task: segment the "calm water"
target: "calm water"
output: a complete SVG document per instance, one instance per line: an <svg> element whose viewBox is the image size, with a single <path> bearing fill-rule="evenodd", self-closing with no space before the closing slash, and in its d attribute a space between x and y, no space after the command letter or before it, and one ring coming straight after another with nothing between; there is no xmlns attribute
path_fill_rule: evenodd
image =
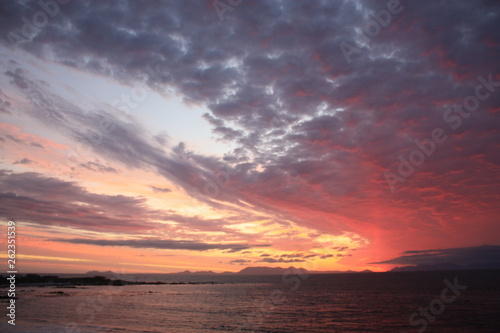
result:
<svg viewBox="0 0 500 333"><path fill-rule="evenodd" d="M17 316L15 329L6 324L5 317L0 324L0 332L48 332L52 333L75 332L269 332L417 332L427 324L425 332L500 332L500 271L455 271L448 272L314 275L306 276L249 276L245 277L223 276L193 276L182 280L217 282L213 284L185 285L150 285L111 287L106 286L84 287L74 289L47 287L18 287L19 298L16 304ZM440 300L445 278L452 282L456 277L459 285L467 286L455 300L451 301L453 292L444 293L448 304ZM136 280L150 280L179 281L179 276L135 276ZM411 314L432 304L436 315L429 312L428 319L423 315L415 314L413 325L408 321Z"/></svg>

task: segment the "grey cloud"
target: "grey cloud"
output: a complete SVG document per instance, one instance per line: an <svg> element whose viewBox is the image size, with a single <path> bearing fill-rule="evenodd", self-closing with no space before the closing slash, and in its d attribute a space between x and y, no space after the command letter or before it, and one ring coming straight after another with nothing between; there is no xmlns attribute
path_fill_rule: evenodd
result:
<svg viewBox="0 0 500 333"><path fill-rule="evenodd" d="M25 142L21 140L16 138L9 134L7 134L6 137L11 140L17 143L23 143Z"/></svg>
<svg viewBox="0 0 500 333"><path fill-rule="evenodd" d="M157 210L149 208L145 198L120 195L102 195L89 192L77 183L65 181L35 173L15 173L5 170L0 170L0 195L3 203L0 207L0 216L11 219L30 222L45 225L61 225L90 230L107 231L112 230L116 232L131 233L139 231L156 230L163 233L181 235L190 235L193 230L222 233L221 239L228 237L232 239L245 240L249 237L229 227L227 225L250 222L260 217L245 213L221 219L207 219L197 216L185 216L166 211ZM170 226L153 221L165 221L176 222L176 226Z"/></svg>
<svg viewBox="0 0 500 333"><path fill-rule="evenodd" d="M117 170L111 167L104 165L98 161L90 161L84 164L80 164L81 167L83 167L88 170L96 172L105 173L117 173Z"/></svg>
<svg viewBox="0 0 500 333"><path fill-rule="evenodd" d="M244 265L251 262L251 260L239 259L235 259L237 260L232 260L228 263L232 265L236 264L243 265Z"/></svg>
<svg viewBox="0 0 500 333"><path fill-rule="evenodd" d="M24 158L20 160L14 162L14 164L28 164L33 163L33 161L27 158Z"/></svg>
<svg viewBox="0 0 500 333"><path fill-rule="evenodd" d="M200 251L215 250L225 250L229 249L233 252L239 251L254 247L264 247L270 245L262 244L255 245L245 244L215 244L192 241L184 240L174 240L152 239L117 240L93 239L85 239L77 238L71 239L56 238L47 240L52 241L76 244L84 244L102 246L123 246L137 248L152 248L159 249L182 250Z"/></svg>
<svg viewBox="0 0 500 333"><path fill-rule="evenodd" d="M404 255L399 257L383 261L371 263L374 264L385 264L408 265L413 265L426 267L444 265L452 265L472 267L476 266L486 268L500 268L500 246L496 245L483 245L483 246L456 248L409 251L404 252Z"/></svg>
<svg viewBox="0 0 500 333"><path fill-rule="evenodd" d="M293 258L304 257L304 255L302 254L295 253L297 254L284 254L279 257L284 258Z"/></svg>
<svg viewBox="0 0 500 333"><path fill-rule="evenodd" d="M31 146L39 148L44 148L41 144L34 142L33 142L29 144L31 145Z"/></svg>
<svg viewBox="0 0 500 333"><path fill-rule="evenodd" d="M11 104L9 100L9 97L3 93L3 92L0 88L0 112L2 112L10 115L12 114L10 110Z"/></svg>
<svg viewBox="0 0 500 333"><path fill-rule="evenodd" d="M302 257L305 259L312 258L318 256L315 254L312 254L308 255Z"/></svg>
<svg viewBox="0 0 500 333"><path fill-rule="evenodd" d="M151 185L150 186L150 187L154 192L159 193L167 193L172 192L172 190L168 188L162 188Z"/></svg>
<svg viewBox="0 0 500 333"><path fill-rule="evenodd" d="M153 229L159 226L151 219L160 219L164 216L160 212L148 209L143 198L136 198L120 195L110 196L90 193L73 182L67 182L35 173L23 173L17 174L2 170L0 174L0 194L3 204L0 208L0 215L5 218L45 225L62 225L84 229L106 231L112 230L119 232L129 233L144 230Z"/></svg>
<svg viewBox="0 0 500 333"><path fill-rule="evenodd" d="M261 260L256 261L258 262L275 263L285 263L300 262L304 262L307 260L299 259L289 259L277 258L279 259L271 258L265 258Z"/></svg>
<svg viewBox="0 0 500 333"><path fill-rule="evenodd" d="M128 119L123 119L109 111L101 110L97 112L85 112L78 107L50 92L47 88L35 81L27 78L27 73L23 70L22 75L28 86L25 90L25 95L31 102L33 107L27 111L32 116L44 122L49 126L73 138L82 145L97 152L106 158L110 158L122 163L127 166L136 168L148 166L156 167L159 173L183 188L198 199L215 206L223 204L212 202L211 197L216 197L229 201L238 202L232 195L221 190L220 185L214 183L213 173L228 166L214 158L197 155L187 155L189 159L177 154L165 154L164 149L155 144L155 140L147 135L144 129ZM97 171L114 172L107 167L99 166L94 161L81 166ZM22 143L19 139L9 136L11 140ZM182 152L182 145L175 147Z"/></svg>

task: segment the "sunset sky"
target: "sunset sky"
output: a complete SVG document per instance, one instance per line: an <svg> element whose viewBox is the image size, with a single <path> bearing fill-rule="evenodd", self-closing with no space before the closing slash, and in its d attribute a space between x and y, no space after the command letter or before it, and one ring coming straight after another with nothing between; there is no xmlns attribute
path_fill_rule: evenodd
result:
<svg viewBox="0 0 500 333"><path fill-rule="evenodd" d="M397 266L451 262L460 264L500 262L500 3L496 1L255 1L251 0L181 1L41 1L0 1L0 188L1 248L6 249L7 220L16 221L18 272L85 272L90 270L136 272L174 272L188 270L238 271L247 266L300 267L317 270L387 270ZM6 271L6 251L1 250L1 270Z"/></svg>

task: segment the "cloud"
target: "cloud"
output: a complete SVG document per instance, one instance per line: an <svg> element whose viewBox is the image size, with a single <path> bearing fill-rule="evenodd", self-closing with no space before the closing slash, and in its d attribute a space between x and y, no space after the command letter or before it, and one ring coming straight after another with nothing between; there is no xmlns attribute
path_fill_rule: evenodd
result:
<svg viewBox="0 0 500 333"><path fill-rule="evenodd" d="M271 258L264 258L264 259L256 261L257 262L276 263L285 263L300 262L304 262L307 260L299 259L289 259L277 258L279 259Z"/></svg>
<svg viewBox="0 0 500 333"><path fill-rule="evenodd" d="M24 221L42 225L63 226L80 228L90 230L124 232L126 233L149 230L159 226L152 220L161 218L162 214L158 211L148 209L144 198L137 198L120 195L104 195L91 193L73 182L68 182L34 173L14 173L4 170L0 170L0 195L3 203L0 207L0 215L13 220Z"/></svg>
<svg viewBox="0 0 500 333"><path fill-rule="evenodd" d="M94 172L107 173L117 173L116 169L102 164L98 161L88 161L90 162L80 164L80 166L85 168L86 169Z"/></svg>
<svg viewBox="0 0 500 333"><path fill-rule="evenodd" d="M500 67L498 59L500 5L490 1L460 1L456 6L444 1L404 3L402 12L367 45L356 44L357 31L365 26L371 13L386 7L386 1L319 1L314 3L267 1L243 2L222 24L208 1L148 3L129 1L119 6L83 1L73 1L61 7L62 14L53 18L33 40L18 47L36 57L129 83L144 83L161 92L172 88L187 101L207 106L211 111L204 116L218 138L235 146L222 160L197 153L179 156L182 146L167 152L158 140L131 119L123 118L109 109L97 113L87 112L52 93L48 84L31 79L29 72L13 63L4 75L32 104L26 113L88 146L105 159L120 163L129 168L151 168L199 200L217 209L223 208L236 212L245 202L263 212L324 232L339 234L348 231L370 238L373 246L381 246L389 239L397 239L393 246L402 249L419 243L438 244L446 236L453 235L448 245L497 242L500 195L496 185L500 163L497 144L500 140L499 121L492 109L500 108L500 94L495 92L455 131L443 119L443 114L476 90L479 75L500 81ZM383 176L383 172L398 169L399 156L406 157L415 147L415 140L426 140L434 128L443 128L450 138L391 195ZM37 2L1 2L0 30L21 33L22 19L39 10ZM339 46L344 41L357 45L361 50L348 64ZM213 184L213 175L224 170L231 176L207 195L207 184ZM102 134L97 126L104 117L113 125L113 130ZM93 146L90 138L101 137L103 142ZM139 10L143 18L138 22L135 14ZM8 39L1 39L5 46L10 47Z"/></svg>
<svg viewBox="0 0 500 333"><path fill-rule="evenodd" d="M102 246L123 246L135 248L151 248L158 249L181 250L199 251L216 250L230 250L233 252L241 251L253 247L264 247L271 246L268 244L258 244L254 245L246 244L215 244L184 240L173 240L153 239L119 240L91 239L86 239L76 238L72 239L54 238L52 239L48 239L49 241L62 242L76 244L82 244Z"/></svg>
<svg viewBox="0 0 500 333"><path fill-rule="evenodd" d="M496 245L484 245L482 246L455 248L409 251L405 251L403 256L379 262L374 262L370 264L385 264L408 265L414 265L418 267L453 265L467 267L500 268L500 246Z"/></svg>
<svg viewBox="0 0 500 333"><path fill-rule="evenodd" d="M236 264L243 265L244 265L248 263L251 263L251 260L239 259L235 259L237 260L232 260L228 263L232 265Z"/></svg>
<svg viewBox="0 0 500 333"><path fill-rule="evenodd" d="M6 135L7 138L17 143L25 143L21 140L16 138L11 135L7 134L9 135Z"/></svg>
<svg viewBox="0 0 500 333"><path fill-rule="evenodd" d="M172 192L172 190L168 188L162 188L151 185L150 184L150 188L156 193L167 193Z"/></svg>
<svg viewBox="0 0 500 333"><path fill-rule="evenodd" d="M20 160L14 162L14 164L28 164L33 163L33 161L27 158L24 158Z"/></svg>
<svg viewBox="0 0 500 333"><path fill-rule="evenodd" d="M10 111L11 104L7 95L6 96L1 88L0 91L0 112L2 112L6 114L12 115L12 113Z"/></svg>
<svg viewBox="0 0 500 333"><path fill-rule="evenodd" d="M43 148L44 147L40 144L35 142L30 143L31 146L39 148Z"/></svg>
<svg viewBox="0 0 500 333"><path fill-rule="evenodd" d="M188 160L175 149L181 149L182 145L175 147L169 155L155 138L130 117L125 117L114 109L102 110L98 113L86 111L66 100L56 95L44 85L33 79L29 78L29 72L20 69L12 71L24 82L22 92L32 106L21 111L43 122L49 127L71 138L81 146L94 151L104 159L120 163L129 168L146 168L153 167L157 172L185 190L199 200L215 207L235 210L229 206L214 202L215 197L220 200L236 203L238 199L226 191L221 191L217 185L207 192L207 184L213 185L213 174L218 170L229 168L225 163L215 158L194 154L190 155ZM79 166L98 172L114 172L112 168L103 165L98 161L92 161ZM10 136L9 139L24 143L20 139Z"/></svg>
<svg viewBox="0 0 500 333"><path fill-rule="evenodd" d="M247 213L216 219L209 219L196 216L186 216L168 211L153 209L148 206L146 198L121 195L106 195L91 193L75 182L64 181L53 177L48 177L38 173L13 173L7 170L0 170L0 196L4 204L0 206L0 216L10 219L30 222L41 225L76 227L80 229L100 231L110 231L127 233L142 232L153 230L166 234L190 236L193 231L218 232L223 234L222 238L227 237L240 240L249 237L229 227L231 224L248 223L260 217ZM156 221L169 221L169 224L160 223Z"/></svg>
<svg viewBox="0 0 500 333"><path fill-rule="evenodd" d="M304 256L303 254L295 253L293 254L284 254L279 257L284 258L297 258L302 257L306 258L308 257L312 257L316 256L315 254Z"/></svg>

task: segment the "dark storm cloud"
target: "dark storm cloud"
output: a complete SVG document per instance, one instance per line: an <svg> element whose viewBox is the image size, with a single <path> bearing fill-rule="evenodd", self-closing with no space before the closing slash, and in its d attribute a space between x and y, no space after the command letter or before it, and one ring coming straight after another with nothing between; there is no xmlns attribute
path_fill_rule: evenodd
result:
<svg viewBox="0 0 500 333"><path fill-rule="evenodd" d="M408 265L427 266L449 264L463 266L489 266L499 268L500 266L500 246L490 245L484 245L482 246L458 248L440 249L413 251L405 251L403 256L380 262L375 262L372 264L385 264Z"/></svg>
<svg viewBox="0 0 500 333"><path fill-rule="evenodd" d="M201 251L214 250L224 250L228 249L235 252L254 247L263 247L270 246L265 244L261 245L239 244L215 244L192 241L180 240L145 239L135 240L116 240L94 239L83 239L79 238L71 239L53 238L55 239L47 239L50 241L62 242L76 244L84 244L102 246L123 246L137 248L153 248L158 249L181 250Z"/></svg>
<svg viewBox="0 0 500 333"><path fill-rule="evenodd" d="M127 82L142 81L159 90L172 88L187 100L208 106L212 113L205 116L219 138L237 145L222 161L195 154L186 159L174 154L167 155L133 123L104 112L85 115L43 90L41 83L30 81L22 68L6 72L13 85L25 92L35 106L42 109L74 138L83 141L100 136L95 124L104 116L113 119L114 128L93 150L132 167L152 167L194 196L216 207L226 207L223 202L249 202L266 211L283 211L283 215L305 225L324 230L353 230L359 233L370 232L366 224L374 223L384 230L396 224L404 228L420 220L437 238L455 228L463 228L480 211L485 238L494 234L499 198L495 185L500 163L496 142L500 140L498 117L500 94L496 91L455 131L443 119L443 113L474 92L480 75L500 82L499 48L500 44L499 3L491 1L401 1L402 11L367 45L356 44L358 34L372 18L369 14L386 8L387 1L263 1L242 2L222 23L210 1L171 1L69 2L30 42L19 46L32 54L90 72L97 73ZM415 149L415 139L425 140L436 127L445 129L449 138L394 195L389 194L383 173L398 167L398 157ZM0 3L0 31L21 33L23 15L29 17L40 8L36 1L23 3L5 1ZM233 171L228 181L212 191L219 201L215 202L204 194L216 171L227 169ZM347 62L340 47L341 42L351 43L361 49ZM451 221L462 221L453 228L443 217ZM9 46L8 38L1 41ZM443 201L453 202L445 207Z"/></svg>

